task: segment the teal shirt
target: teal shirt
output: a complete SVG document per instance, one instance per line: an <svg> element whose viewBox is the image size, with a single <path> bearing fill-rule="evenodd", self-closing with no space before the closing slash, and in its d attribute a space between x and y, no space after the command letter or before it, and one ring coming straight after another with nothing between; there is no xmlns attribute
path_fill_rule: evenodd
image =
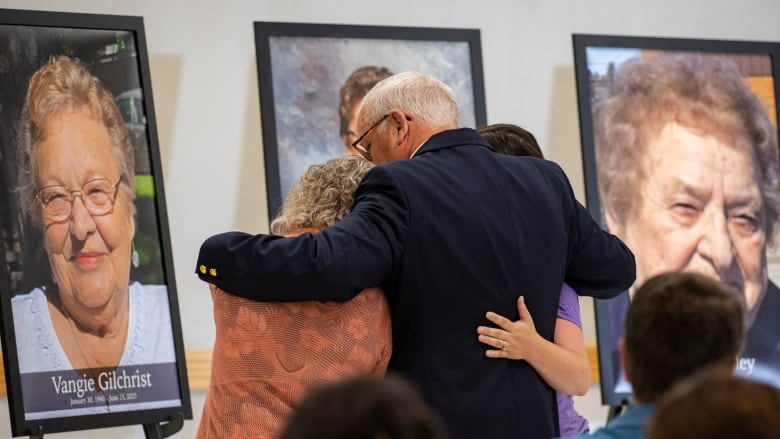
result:
<svg viewBox="0 0 780 439"><path fill-rule="evenodd" d="M574 437L581 439L644 439L645 435L644 428L648 419L654 412L656 408L656 404L641 404L629 409L622 414L614 418L604 427L597 430L590 434L584 434Z"/></svg>

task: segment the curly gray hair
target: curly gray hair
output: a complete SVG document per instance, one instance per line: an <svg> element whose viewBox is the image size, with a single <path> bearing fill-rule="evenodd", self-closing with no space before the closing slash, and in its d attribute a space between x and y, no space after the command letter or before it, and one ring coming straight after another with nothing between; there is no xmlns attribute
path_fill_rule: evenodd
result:
<svg viewBox="0 0 780 439"><path fill-rule="evenodd" d="M271 231L276 234L288 234L303 228L312 228L321 229L335 224L345 216L352 208L354 201L354 193L358 185L367 172L373 167L372 163L358 156L345 156L329 160L323 164L317 164L310 166L299 182L292 187L278 215L271 223Z"/></svg>

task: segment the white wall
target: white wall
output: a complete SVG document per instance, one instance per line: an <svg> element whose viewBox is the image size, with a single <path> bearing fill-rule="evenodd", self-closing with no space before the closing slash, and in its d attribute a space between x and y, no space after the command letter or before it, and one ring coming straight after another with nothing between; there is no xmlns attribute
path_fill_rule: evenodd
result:
<svg viewBox="0 0 780 439"><path fill-rule="evenodd" d="M762 40L780 40L780 3L776 0L665 0L643 1L609 0L497 0L478 2L471 0L398 0L391 2L296 0L212 0L139 0L116 2L93 0L0 0L0 7L11 8L144 16L150 63L178 291L186 348L210 348L214 337L209 290L193 275L199 245L208 235L233 229L264 233L268 224L253 30L252 21L285 21L319 23L466 28L481 28L488 122L518 123L533 131L550 159L560 162L572 181L578 198L584 202L584 192L571 38L572 33ZM202 391L193 395L196 421L188 422L179 437L193 437L202 403ZM590 301L582 302L588 343L596 343ZM140 427L112 428L114 438L143 438ZM6 407L0 407L0 437L11 437ZM588 396L586 412L601 413L598 395ZM74 438L104 437L105 431L50 436Z"/></svg>

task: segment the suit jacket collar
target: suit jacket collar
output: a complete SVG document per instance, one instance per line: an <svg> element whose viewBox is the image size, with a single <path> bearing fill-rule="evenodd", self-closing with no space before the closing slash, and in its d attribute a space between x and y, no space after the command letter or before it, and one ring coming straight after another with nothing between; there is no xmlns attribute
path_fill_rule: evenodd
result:
<svg viewBox="0 0 780 439"><path fill-rule="evenodd" d="M428 139L423 144L412 157L418 156L428 152L452 147L468 145L474 145L481 146L493 151L493 149L481 135L476 130L469 128L459 128L457 129L447 130L435 134Z"/></svg>

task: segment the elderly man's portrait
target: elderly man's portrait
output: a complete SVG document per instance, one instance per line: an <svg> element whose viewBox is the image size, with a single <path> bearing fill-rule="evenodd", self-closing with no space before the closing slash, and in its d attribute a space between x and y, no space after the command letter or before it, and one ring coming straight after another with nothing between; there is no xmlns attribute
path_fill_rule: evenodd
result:
<svg viewBox="0 0 780 439"><path fill-rule="evenodd" d="M634 252L637 264L636 287L654 275L668 271L691 271L705 274L728 285L746 306L748 326L747 340L736 366L739 374L780 387L780 291L769 277L768 253L774 249L780 195L777 124L772 59L769 54L731 54L589 47L587 53L599 214L607 229L621 238ZM600 343L615 343L620 336L625 306L614 306L612 341L599 339ZM616 376L616 391L631 390L620 376Z"/></svg>
<svg viewBox="0 0 780 439"><path fill-rule="evenodd" d="M3 319L12 323L14 339L5 334L4 344L14 343L21 391L12 405L22 405L24 421L183 406L173 328L180 323L172 315L169 290L161 258L163 247L155 200L155 189L134 33L130 32L81 30L0 25L0 68L4 80L0 87L0 148L3 254L2 266Z"/></svg>

